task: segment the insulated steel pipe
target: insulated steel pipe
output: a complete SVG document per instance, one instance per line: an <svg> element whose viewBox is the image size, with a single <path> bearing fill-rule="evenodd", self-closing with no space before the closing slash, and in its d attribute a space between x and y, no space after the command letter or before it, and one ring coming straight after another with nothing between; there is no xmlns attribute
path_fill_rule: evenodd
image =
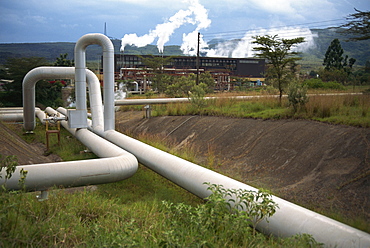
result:
<svg viewBox="0 0 370 248"><path fill-rule="evenodd" d="M210 193L204 183L209 182L213 184L222 184L225 188L242 189L257 191L257 189L215 172L157 149L113 130L105 131L104 137L110 141L136 156L139 162L161 175L199 197L203 198L208 197ZM266 221L261 222L256 228L266 234L271 234L281 237L289 237L301 233L307 233L312 235L316 241L323 243L328 246L343 247L370 247L370 235L366 233L334 220L299 206L277 197L273 196L273 200L278 204L279 208L273 216Z"/></svg>
<svg viewBox="0 0 370 248"><path fill-rule="evenodd" d="M116 106L125 105L139 105L156 104L177 103L189 102L191 100L188 98L156 98L152 99L128 99L116 100L115 103ZM221 97L204 97L205 100L218 99L223 98L241 100L245 99L266 98L277 98L280 96L278 95L258 95L256 96L243 96ZM330 96L351 95L362 95L362 93L331 93L329 94L308 94L308 96ZM287 97L287 95L283 95L283 97Z"/></svg>
<svg viewBox="0 0 370 248"><path fill-rule="evenodd" d="M23 80L23 109L24 129L27 131L33 131L35 127L35 89L35 85L39 80L46 79L54 78L67 79L73 79L75 76L75 67L38 67L28 72ZM104 118L102 110L102 101L100 91L100 84L98 79L92 71L85 69L85 73L86 77L90 90L90 103L92 107L91 109L93 117L93 125L98 128L103 129L104 123ZM37 114L41 114L38 111Z"/></svg>
<svg viewBox="0 0 370 248"><path fill-rule="evenodd" d="M20 190L19 182L20 176L20 172L22 169L28 172L25 182L26 190L31 191L46 190L54 186L73 187L109 183L123 180L132 176L138 170L138 163L136 158L131 154L127 152L108 141L85 129L69 129L66 121L62 121L63 126L89 149L101 159L95 159L53 163L38 164L17 166L16 170L11 178L6 181L4 177L0 178L0 185L4 184L7 190ZM54 114L58 112L48 107L46 110L49 114ZM0 174L6 173L4 169Z"/></svg>
<svg viewBox="0 0 370 248"><path fill-rule="evenodd" d="M103 50L103 77L104 83L103 87L104 110L104 124L105 130L115 129L114 95L114 47L112 43L108 37L102 34L96 33L88 34L81 37L76 43L74 52L75 54L75 60L76 74L75 78L76 88L76 110L86 110L86 79L85 72L86 62L85 53L87 46L94 44L102 46Z"/></svg>
<svg viewBox="0 0 370 248"><path fill-rule="evenodd" d="M12 122L22 122L23 120L23 108L0 108L0 119L1 121ZM40 120L44 125L44 123L43 119L45 119L45 113L38 108L35 108L35 111L36 115Z"/></svg>
<svg viewBox="0 0 370 248"><path fill-rule="evenodd" d="M0 121L11 122L22 122L23 120L23 113L0 113Z"/></svg>

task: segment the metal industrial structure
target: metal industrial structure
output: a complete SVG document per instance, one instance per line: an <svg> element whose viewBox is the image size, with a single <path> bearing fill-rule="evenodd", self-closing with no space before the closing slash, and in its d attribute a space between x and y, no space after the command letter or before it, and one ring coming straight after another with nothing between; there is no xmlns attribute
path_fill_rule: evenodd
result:
<svg viewBox="0 0 370 248"><path fill-rule="evenodd" d="M76 67L41 67L34 69L27 74L23 82L24 106L23 111L24 129L32 133L35 127L35 114L42 120L46 118L43 112L35 108L34 90L36 82L43 78L69 78L74 76L76 83L76 97L79 101L76 105L76 110L67 110L63 108L53 109L47 107L46 112L55 115L58 111L65 120L61 121L62 125L101 159L18 166L12 178L6 181L5 187L9 189L18 189L19 172L23 169L28 171L25 185L28 190L42 190L41 197L45 197L48 188L61 185L71 187L111 182L122 180L132 175L136 172L139 162L161 175L199 197L204 198L211 194L205 182L220 184L229 189L244 189L258 191L255 188L155 148L116 131L114 124L113 65L113 47L108 38L101 34L89 34L80 38L76 45L75 52ZM354 228L274 196L273 199L279 207L274 215L258 224L257 229L267 234L283 237L289 237L296 234L305 233L311 234L317 241L333 247L370 247L370 235ZM85 50L87 45L98 44L102 46L104 51L104 108L100 92L99 81L85 67ZM87 119L86 92L86 82L88 83L92 121ZM4 177L0 179L0 184L5 184Z"/></svg>
<svg viewBox="0 0 370 248"><path fill-rule="evenodd" d="M260 82L264 81L265 65L265 60L256 58L236 58L214 57L199 57L199 65L197 62L197 57L191 56L175 56L171 57L167 56L138 55L114 54L115 79L120 80L129 80L137 82L141 85L138 88L145 91L148 87L150 79L154 72L153 68L148 67L145 63L142 58L161 57L165 59L170 59L168 64L164 64L160 70L163 73L169 74L173 76L183 76L192 73L194 74L208 72L212 75L215 81L215 89L221 90L226 89L232 89L236 82L233 78L243 78L243 80L253 82Z"/></svg>

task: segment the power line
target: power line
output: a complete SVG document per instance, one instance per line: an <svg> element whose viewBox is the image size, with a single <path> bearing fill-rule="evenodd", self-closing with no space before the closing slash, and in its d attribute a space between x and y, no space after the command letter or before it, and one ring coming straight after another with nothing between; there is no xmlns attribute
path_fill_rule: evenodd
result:
<svg viewBox="0 0 370 248"><path fill-rule="evenodd" d="M264 30L268 30L266 31L282 28L292 27L301 28L306 28L313 29L323 27L328 27L328 25L335 26L340 26L345 21L342 17L341 19L335 19L323 21L309 22L310 23L295 24L265 28L259 28L240 30L222 32L204 33L203 32L203 37L208 39L215 38L236 38L246 34L246 33L250 32L254 32ZM289 29L285 30L281 30L283 34L284 33L289 32ZM315 24L320 24L318 25L313 25Z"/></svg>

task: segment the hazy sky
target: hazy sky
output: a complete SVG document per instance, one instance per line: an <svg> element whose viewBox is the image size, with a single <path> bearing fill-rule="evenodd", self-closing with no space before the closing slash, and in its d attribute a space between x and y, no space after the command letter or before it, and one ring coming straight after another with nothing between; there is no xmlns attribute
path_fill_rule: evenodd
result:
<svg viewBox="0 0 370 248"><path fill-rule="evenodd" d="M0 0L0 43L27 42L49 42L64 41L75 42L83 35L89 33L104 33L104 23L106 23L108 36L121 39L125 36L149 38L152 44L158 44L158 40L167 45L181 45L191 32L200 31L206 41L214 38L234 38L243 37L243 33L261 28L268 29L273 27L294 26L314 28L324 28L328 26L336 26L343 23L347 15L355 12L354 8L365 11L370 10L370 0L187 0L183 1L179 0Z"/></svg>

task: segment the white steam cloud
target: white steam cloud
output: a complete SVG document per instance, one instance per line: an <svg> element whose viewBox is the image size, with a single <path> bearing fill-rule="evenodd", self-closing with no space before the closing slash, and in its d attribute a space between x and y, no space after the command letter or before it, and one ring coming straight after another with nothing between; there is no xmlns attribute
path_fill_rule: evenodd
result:
<svg viewBox="0 0 370 248"><path fill-rule="evenodd" d="M178 28L185 24L191 24L196 26L195 30L188 34L183 34L183 44L182 49L184 49L184 52L189 52L193 50L197 47L197 34L200 30L205 29L209 27L212 21L208 17L208 11L196 0L186 0L189 4L188 9L179 11L171 17L169 19L166 23L158 24L154 30L150 30L149 33L139 37L137 34L127 34L122 38L121 47L121 51L124 51L125 45L133 45L138 47L142 47L152 43L157 39L157 47L160 53L163 53L164 45L169 41L170 37L174 32ZM193 39L195 34L195 45Z"/></svg>
<svg viewBox="0 0 370 248"><path fill-rule="evenodd" d="M303 52L310 48L315 47L314 39L317 35L311 32L310 28L294 27L285 27L278 29L263 29L252 31L246 32L243 38L236 40L227 41L217 44L215 48L211 49L202 49L201 52L205 53L209 57L230 57L234 58L253 57L255 53L252 48L257 45L252 43L254 39L253 37L256 36L270 35L272 36L277 34L279 38L292 39L298 37L305 37L305 42L298 45L296 49L301 52Z"/></svg>
<svg viewBox="0 0 370 248"><path fill-rule="evenodd" d="M202 30L206 29L211 25L211 21L208 17L208 10L196 0L184 0L190 5L187 9L179 11L169 18L167 22L157 25L155 29L149 31L149 33L142 36L137 36L137 34L127 34L122 38L121 45L121 51L124 51L125 45L133 45L139 47L143 47L154 42L157 38L157 47L159 52L163 54L164 45L169 41L170 37L177 29L186 24L191 24L195 26L192 32L183 34L183 41L180 48L184 54L193 56L197 54L198 33ZM304 37L306 41L297 47L297 51L304 51L314 46L314 38L316 35L312 33L310 29L299 27L287 27L283 28L263 29L246 32L243 38L236 40L227 41L219 43L213 48L209 48L207 43L203 40L203 36L200 37L200 51L208 57L231 57L236 58L251 57L255 54L252 47L256 45L251 42L254 40L253 36L273 35L277 35L281 38L291 39L298 37Z"/></svg>

